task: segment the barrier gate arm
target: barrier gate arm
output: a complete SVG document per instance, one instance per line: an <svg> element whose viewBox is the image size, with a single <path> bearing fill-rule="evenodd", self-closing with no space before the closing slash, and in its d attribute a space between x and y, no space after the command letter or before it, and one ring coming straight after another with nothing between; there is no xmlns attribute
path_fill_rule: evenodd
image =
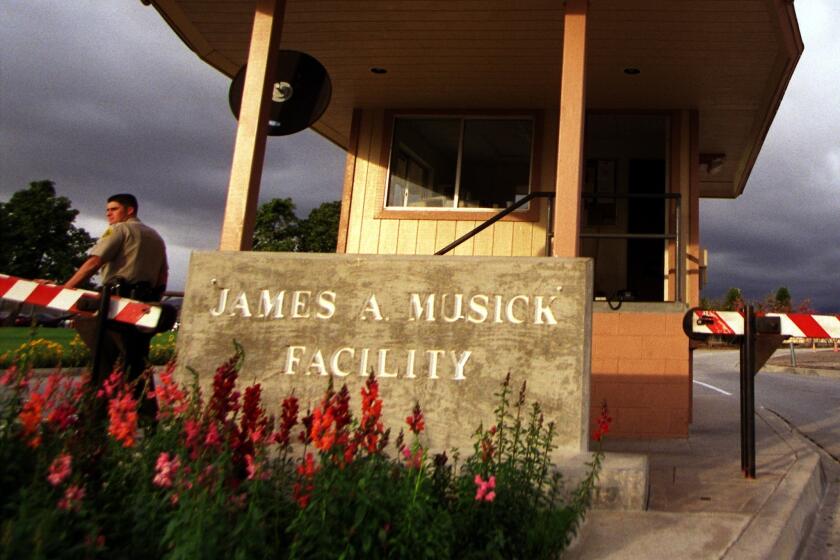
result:
<svg viewBox="0 0 840 560"><path fill-rule="evenodd" d="M784 339L789 336L822 339L840 339L840 315L815 315L799 313L770 313L756 314L752 306L748 306L744 312L705 310L697 308L690 309L684 317L683 328L686 335L693 340L706 340L711 337L718 336L738 344L740 348L740 397L741 419L741 467L745 477L754 479L756 475L755 422L755 375Z"/></svg>
<svg viewBox="0 0 840 560"><path fill-rule="evenodd" d="M92 317L99 307L100 293L89 290L68 288L49 283L41 283L0 273L0 299L8 300ZM108 319L127 324L150 329L158 329L162 313L161 306L115 296L111 296L107 315Z"/></svg>
<svg viewBox="0 0 840 560"><path fill-rule="evenodd" d="M763 318L778 318L780 325L777 334L784 336L824 339L840 339L840 315L818 315L799 313L766 313L756 315L761 331ZM711 336L743 336L745 327L744 313L736 311L718 311L693 308L686 315L684 319L684 330L690 338L699 338L703 340Z"/></svg>

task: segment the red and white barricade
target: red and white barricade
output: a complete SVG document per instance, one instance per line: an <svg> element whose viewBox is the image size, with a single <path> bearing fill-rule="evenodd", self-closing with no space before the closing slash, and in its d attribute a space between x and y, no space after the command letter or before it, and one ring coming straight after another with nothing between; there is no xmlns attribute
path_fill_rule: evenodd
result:
<svg viewBox="0 0 840 560"><path fill-rule="evenodd" d="M777 334L784 336L817 339L840 339L840 315L817 315L798 313L766 313L757 317L778 317L780 322L780 330ZM695 308L690 311L688 317L690 321L690 333L686 324L686 334L697 336L744 336L744 316L741 312L704 310Z"/></svg>
<svg viewBox="0 0 840 560"><path fill-rule="evenodd" d="M0 274L0 299L30 304L37 306L74 313L84 316L93 316L97 308L96 303L101 295L97 292L88 290L64 288L55 284L41 283L12 276ZM112 295L108 318L123 323L151 329L157 328L160 320L162 311L160 306Z"/></svg>

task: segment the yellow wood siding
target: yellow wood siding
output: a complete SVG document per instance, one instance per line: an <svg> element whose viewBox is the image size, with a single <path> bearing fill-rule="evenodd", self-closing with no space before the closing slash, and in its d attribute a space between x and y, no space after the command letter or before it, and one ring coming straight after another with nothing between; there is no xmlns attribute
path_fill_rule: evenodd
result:
<svg viewBox="0 0 840 560"><path fill-rule="evenodd" d="M478 226L482 222L468 219L451 220L435 219L380 218L388 178L387 151L390 138L386 138L385 111L368 109L362 111L348 224L346 253L408 254L430 255ZM456 248L451 254L471 256L544 256L548 200L539 199L532 202L539 210L538 221L499 222ZM533 189L543 191L553 189L553 168L550 160L547 165L539 166L540 176L533 179ZM551 157L557 145L544 137L534 156L542 161ZM556 123L544 122L545 130L556 130ZM548 112L545 120L556 119L556 113Z"/></svg>

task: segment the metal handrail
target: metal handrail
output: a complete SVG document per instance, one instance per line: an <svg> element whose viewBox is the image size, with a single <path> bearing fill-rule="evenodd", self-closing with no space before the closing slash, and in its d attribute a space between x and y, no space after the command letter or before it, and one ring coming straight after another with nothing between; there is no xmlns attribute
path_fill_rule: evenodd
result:
<svg viewBox="0 0 840 560"><path fill-rule="evenodd" d="M532 200L538 198L555 198L556 192L534 192L530 193L512 205L504 209L475 228L446 246L435 253L435 255L443 255L479 233L526 204ZM549 215L548 231L550 236L552 229L552 222L551 215ZM549 205L549 212L551 212L552 205Z"/></svg>
<svg viewBox="0 0 840 560"><path fill-rule="evenodd" d="M653 239L672 240L676 241L675 274L676 278L675 289L675 301L682 301L684 279L682 274L684 265L682 257L684 240L681 234L681 193L581 193L581 199L596 200L600 198L625 199L675 200L675 208L674 233L652 234L614 233L587 233L579 232L579 238L608 239ZM435 253L442 256L534 199L539 198L546 198L553 199L557 194L552 191L530 193L512 205L506 208ZM549 213L547 228L547 236L549 241L553 235L553 204L548 204ZM550 253L551 243L548 243L548 252Z"/></svg>

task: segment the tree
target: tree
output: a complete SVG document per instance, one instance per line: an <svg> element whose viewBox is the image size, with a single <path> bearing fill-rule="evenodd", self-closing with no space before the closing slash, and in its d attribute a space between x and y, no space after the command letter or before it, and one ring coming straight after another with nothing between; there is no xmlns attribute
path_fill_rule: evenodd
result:
<svg viewBox="0 0 840 560"><path fill-rule="evenodd" d="M259 207L255 224L253 251L296 252L334 252L336 248L340 208L340 201L327 202L312 210L307 218L302 220L295 215L295 203L289 198L271 199Z"/></svg>
<svg viewBox="0 0 840 560"><path fill-rule="evenodd" d="M285 198L279 199L275 198L263 204L259 208L256 216L253 247L254 251L288 252L298 250L299 220L295 214L295 205L291 198Z"/></svg>
<svg viewBox="0 0 840 560"><path fill-rule="evenodd" d="M781 313L790 313L791 304L790 291L785 286L781 286L776 292L774 299L773 306L776 308L772 310Z"/></svg>
<svg viewBox="0 0 840 560"><path fill-rule="evenodd" d="M341 204L339 200L324 203L312 210L307 218L300 223L300 251L307 252L318 252L327 253L336 251Z"/></svg>
<svg viewBox="0 0 840 560"><path fill-rule="evenodd" d="M62 281L70 277L77 267L87 258L86 253L93 243L91 236L83 229L74 225L78 211L72 208L69 198L56 195L54 183L48 180L30 182L28 188L15 192L7 203L0 203L0 272L29 279L42 278Z"/></svg>
<svg viewBox="0 0 840 560"><path fill-rule="evenodd" d="M743 307L744 303L742 298L742 294L740 289L736 288L730 288L726 293L724 297L723 308L725 310L737 310Z"/></svg>

